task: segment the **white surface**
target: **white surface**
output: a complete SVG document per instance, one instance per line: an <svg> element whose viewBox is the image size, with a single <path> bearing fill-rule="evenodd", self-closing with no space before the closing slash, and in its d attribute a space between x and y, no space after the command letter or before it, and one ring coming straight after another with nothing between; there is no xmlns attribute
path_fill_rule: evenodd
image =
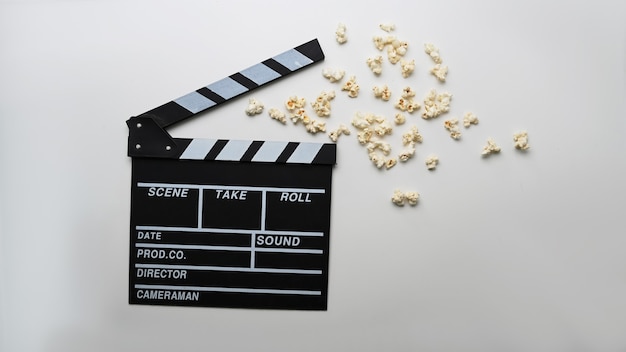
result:
<svg viewBox="0 0 626 352"><path fill-rule="evenodd" d="M0 350L5 351L430 351L626 351L626 241L623 223L626 193L625 122L626 6L623 1L438 1L422 2L390 1L349 3L332 1L302 3L270 1L1 1L0 10ZM127 119L313 38L320 39L327 61L250 95L264 102L267 110L295 94L311 100L322 90L336 89L329 129L348 122L357 110L394 117L393 105L372 98L372 84L388 83L396 97L403 86L411 85L421 98L431 86L454 94L450 118L472 110L481 119L455 143L442 128L443 117L430 122L411 114L405 127L416 124L425 138L414 159L385 172L374 168L353 135L340 137L333 181L329 307L327 312L312 312L137 306L127 305L130 159L126 157ZM176 137L317 141L329 141L325 135L308 135L301 126L281 125L264 114L252 118L245 115L246 97L169 130ZM407 58L416 58L417 73L403 80L398 67L385 63L381 77L374 77L365 64L366 57L378 54L371 41L381 22L396 23L395 35L410 42ZM355 100L321 77L322 67L339 67L356 76L362 92ZM432 64L421 48L428 41L435 43L450 71L447 84L441 86L427 71ZM395 187L422 193L418 207L397 208L389 200ZM531 150L523 154L513 150L512 134L521 129L529 130ZM501 154L483 160L479 152L489 136L504 148ZM338 22L346 23L349 42L341 47L333 39ZM422 162L431 151L442 159L437 171L428 172ZM401 129L397 127L392 140L397 151Z"/></svg>

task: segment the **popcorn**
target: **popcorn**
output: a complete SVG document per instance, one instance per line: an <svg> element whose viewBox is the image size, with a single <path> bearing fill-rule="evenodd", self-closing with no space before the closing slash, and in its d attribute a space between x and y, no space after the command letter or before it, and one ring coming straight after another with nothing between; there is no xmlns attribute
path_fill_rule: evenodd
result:
<svg viewBox="0 0 626 352"><path fill-rule="evenodd" d="M381 168L385 165L385 159L376 153L374 152L370 152L369 155L370 159L374 164L376 167L380 169Z"/></svg>
<svg viewBox="0 0 626 352"><path fill-rule="evenodd" d="M406 53L408 48L408 44L406 41L402 41L395 39L390 43L396 52L399 56L404 56Z"/></svg>
<svg viewBox="0 0 626 352"><path fill-rule="evenodd" d="M526 131L520 131L522 132L515 133L513 139L515 148L524 151L530 148L528 144L528 135Z"/></svg>
<svg viewBox="0 0 626 352"><path fill-rule="evenodd" d="M395 25L393 24L381 24L380 23L379 28L386 32L391 32L395 30Z"/></svg>
<svg viewBox="0 0 626 352"><path fill-rule="evenodd" d="M396 49L392 47L388 47L387 50L387 56L390 63L394 64L394 65L400 61L401 56Z"/></svg>
<svg viewBox="0 0 626 352"><path fill-rule="evenodd" d="M386 169L390 169L391 168L397 164L397 159L395 158L390 158L392 159L388 159L385 161L385 165Z"/></svg>
<svg viewBox="0 0 626 352"><path fill-rule="evenodd" d="M395 36L388 36L384 38L381 36L374 36L373 41L377 49L381 52L387 46L387 56L390 63L395 64L400 61L400 58L406 54L408 48L408 44L406 41L402 41L398 40Z"/></svg>
<svg viewBox="0 0 626 352"><path fill-rule="evenodd" d="M419 110L421 106L419 103L414 101L413 99L399 98L395 105L395 107L402 111L407 111L405 112L413 113L414 111Z"/></svg>
<svg viewBox="0 0 626 352"><path fill-rule="evenodd" d="M405 202L405 201L412 206L416 205L418 201L419 197L419 193L411 191L412 192L403 192L399 190L394 190L394 192L391 199L394 204L398 206L404 206Z"/></svg>
<svg viewBox="0 0 626 352"><path fill-rule="evenodd" d="M424 100L424 105L425 111L422 116L424 119L428 119L437 117L440 115L449 111L449 107L452 96L451 94L446 92L438 94L435 89L431 89Z"/></svg>
<svg viewBox="0 0 626 352"><path fill-rule="evenodd" d="M278 109L274 108L271 108L268 112L270 117L273 119L278 121L284 124L286 124L286 114Z"/></svg>
<svg viewBox="0 0 626 352"><path fill-rule="evenodd" d="M381 122L376 126L375 125L374 131L377 135L382 137L382 136L393 133L392 132L392 125L387 121L385 120Z"/></svg>
<svg viewBox="0 0 626 352"><path fill-rule="evenodd" d="M416 93L415 92L411 87L408 86L403 89L401 96L408 99L414 97L415 97Z"/></svg>
<svg viewBox="0 0 626 352"><path fill-rule="evenodd" d="M383 57L379 55L379 56L375 57L371 57L366 60L367 65L374 74L379 75L380 75L382 71Z"/></svg>
<svg viewBox="0 0 626 352"><path fill-rule="evenodd" d="M327 78L331 83L334 83L342 80L345 74L345 70L338 69L324 68L322 72L323 77Z"/></svg>
<svg viewBox="0 0 626 352"><path fill-rule="evenodd" d="M351 76L349 80L343 85L342 90L344 91L348 91L348 96L352 98L354 98L358 96L359 91L360 87L359 86L356 82L356 80L355 76Z"/></svg>
<svg viewBox="0 0 626 352"><path fill-rule="evenodd" d="M476 115L471 112L467 112L466 114L465 112L463 119L463 123L466 128L469 128L472 124L477 125L479 121Z"/></svg>
<svg viewBox="0 0 626 352"><path fill-rule="evenodd" d="M439 81L444 82L445 82L448 71L448 66L443 65L439 64L437 64L431 68L430 73L434 75Z"/></svg>
<svg viewBox="0 0 626 352"><path fill-rule="evenodd" d="M336 37L336 41L340 44L343 44L347 42L346 29L346 25L342 23L339 23L335 33Z"/></svg>
<svg viewBox="0 0 626 352"><path fill-rule="evenodd" d="M410 145L417 143L422 143L423 139L423 137L419 132L417 127L416 126L412 126L409 131L403 134L402 137L402 141L403 145L407 146Z"/></svg>
<svg viewBox="0 0 626 352"><path fill-rule="evenodd" d="M389 143L379 140L375 140L377 141L372 141L368 143L366 147L369 153L373 153L374 151L379 150L385 155L389 155L391 151L391 146Z"/></svg>
<svg viewBox="0 0 626 352"><path fill-rule="evenodd" d="M489 138L487 141L487 145L483 148L482 156L487 156L494 153L499 153L501 149L500 147L496 145L495 141L493 139Z"/></svg>
<svg viewBox="0 0 626 352"><path fill-rule="evenodd" d="M364 145L371 141L372 137L374 133L371 129L367 128L366 128L361 131L357 133L357 139L359 143Z"/></svg>
<svg viewBox="0 0 626 352"><path fill-rule="evenodd" d="M450 133L450 137L457 140L461 137L461 133L458 128L458 120L455 118L451 119L449 119L444 121L444 126L449 133Z"/></svg>
<svg viewBox="0 0 626 352"><path fill-rule="evenodd" d="M415 68L415 60L408 61L404 60L401 60L401 72L403 77L406 78L408 77L414 72Z"/></svg>
<svg viewBox="0 0 626 352"><path fill-rule="evenodd" d="M253 116L262 113L264 106L261 102L254 98L250 98L248 107L245 109L245 113L249 116Z"/></svg>
<svg viewBox="0 0 626 352"><path fill-rule="evenodd" d="M390 43L387 39L380 36L376 36L372 38L376 47L379 51L382 51L386 45Z"/></svg>
<svg viewBox="0 0 626 352"><path fill-rule="evenodd" d="M404 115L401 113L397 113L394 118L394 122L398 125L401 125L405 123L406 119L405 115Z"/></svg>
<svg viewBox="0 0 626 352"><path fill-rule="evenodd" d="M442 60L439 53L439 49L435 47L432 43L426 43L424 46L425 53L426 52L436 64L441 64Z"/></svg>
<svg viewBox="0 0 626 352"><path fill-rule="evenodd" d="M387 101L390 99L391 93L387 85L383 85L385 86L374 86L373 88L374 96L381 99L385 101Z"/></svg>
<svg viewBox="0 0 626 352"><path fill-rule="evenodd" d="M350 135L351 131L348 128L348 127L343 124L340 124L340 125L337 129L330 132L329 133L329 137L333 142L337 142L338 138L343 134L346 135Z"/></svg>
<svg viewBox="0 0 626 352"><path fill-rule="evenodd" d="M320 117L326 117L330 115L330 101L335 98L335 91L323 91L318 96L315 101L311 103L312 106L316 113Z"/></svg>
<svg viewBox="0 0 626 352"><path fill-rule="evenodd" d="M369 115L364 114L358 111L352 119L351 124L356 128L362 130L370 126L373 121L372 117Z"/></svg>
<svg viewBox="0 0 626 352"><path fill-rule="evenodd" d="M293 112L306 106L306 100L303 98L296 96L291 96L285 103L285 107L286 107L288 111Z"/></svg>
<svg viewBox="0 0 626 352"><path fill-rule="evenodd" d="M439 161L438 157L435 155L431 154L426 158L425 163L429 171L435 169Z"/></svg>
<svg viewBox="0 0 626 352"><path fill-rule="evenodd" d="M414 156L416 150L415 145L414 143L411 143L402 150L398 156L398 158L401 162L405 162L407 161Z"/></svg>
<svg viewBox="0 0 626 352"><path fill-rule="evenodd" d="M305 127L308 132L314 134L320 132L325 132L326 130L326 126L325 122L323 122L315 120L311 120L310 122L305 124Z"/></svg>

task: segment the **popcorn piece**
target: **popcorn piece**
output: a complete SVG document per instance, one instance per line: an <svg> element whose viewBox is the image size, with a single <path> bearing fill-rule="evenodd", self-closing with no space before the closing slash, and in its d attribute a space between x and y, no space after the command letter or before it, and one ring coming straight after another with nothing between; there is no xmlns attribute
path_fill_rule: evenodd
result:
<svg viewBox="0 0 626 352"><path fill-rule="evenodd" d="M439 49L435 47L432 43L426 43L424 46L425 51L431 58L436 64L441 64L442 60L439 53Z"/></svg>
<svg viewBox="0 0 626 352"><path fill-rule="evenodd" d="M416 150L415 145L414 143L411 143L403 149L399 155L398 154L398 158L401 162L405 162L407 161L414 156Z"/></svg>
<svg viewBox="0 0 626 352"><path fill-rule="evenodd" d="M416 93L415 92L411 87L408 86L404 88L401 95L402 97L407 99L415 97Z"/></svg>
<svg viewBox="0 0 626 352"><path fill-rule="evenodd" d="M377 135L382 137L383 136L389 134L393 133L392 132L393 127L392 126L388 121L385 120L381 122L376 126L375 125L374 131Z"/></svg>
<svg viewBox="0 0 626 352"><path fill-rule="evenodd" d="M450 133L450 137L456 140L457 140L461 137L461 133L458 128L458 120L455 118L451 119L449 119L444 121L444 126L449 133Z"/></svg>
<svg viewBox="0 0 626 352"><path fill-rule="evenodd" d="M326 126L325 122L315 120L311 120L310 122L305 124L305 126L306 130L310 133L315 134L319 132L325 132L326 130Z"/></svg>
<svg viewBox="0 0 626 352"><path fill-rule="evenodd" d="M424 100L424 105L425 111L422 116L424 119L428 119L437 117L440 115L449 111L449 107L452 96L451 94L446 92L438 94L435 89L431 89Z"/></svg>
<svg viewBox="0 0 626 352"><path fill-rule="evenodd" d="M346 135L350 135L351 131L348 128L348 127L343 124L340 124L340 125L337 129L330 132L329 131L329 135L330 139L334 142L337 142L338 138L343 134Z"/></svg>
<svg viewBox="0 0 626 352"><path fill-rule="evenodd" d="M335 32L336 37L336 41L340 44L343 44L347 42L346 29L346 25L342 23L339 23L337 28Z"/></svg>
<svg viewBox="0 0 626 352"><path fill-rule="evenodd" d="M495 153L499 153L501 149L500 147L496 145L495 141L493 139L489 138L487 141L487 144L483 149L482 155L485 156Z"/></svg>
<svg viewBox="0 0 626 352"><path fill-rule="evenodd" d="M356 82L356 80L355 76L351 76L349 80L343 85L342 90L344 91L348 91L348 96L352 98L354 98L358 96L359 91L360 87L359 86Z"/></svg>
<svg viewBox="0 0 626 352"><path fill-rule="evenodd" d="M408 43L405 41L401 41L396 39L391 41L391 44L394 49L399 56L403 56L406 54L408 47Z"/></svg>
<svg viewBox="0 0 626 352"><path fill-rule="evenodd" d="M464 114L463 123L466 128L469 128L471 124L477 125L479 121L476 115L471 112L468 112Z"/></svg>
<svg viewBox="0 0 626 352"><path fill-rule="evenodd" d="M371 57L366 60L367 65L374 74L379 75L380 75L382 71L383 57L379 55L379 56L375 57Z"/></svg>
<svg viewBox="0 0 626 352"><path fill-rule="evenodd" d="M520 131L522 132L515 133L513 139L515 148L521 150L526 150L530 148L528 144L528 135L526 131Z"/></svg>
<svg viewBox="0 0 626 352"><path fill-rule="evenodd" d="M261 102L254 98L250 98L248 107L245 109L245 113L249 116L253 116L262 113L264 106Z"/></svg>
<svg viewBox="0 0 626 352"><path fill-rule="evenodd" d="M387 101L390 99L391 93L387 85L383 85L385 86L374 86L373 90L374 94L374 96L381 99L385 101Z"/></svg>
<svg viewBox="0 0 626 352"><path fill-rule="evenodd" d="M381 168L385 165L385 161L384 157L381 156L374 152L370 152L372 153L369 153L370 160L372 161L377 168Z"/></svg>
<svg viewBox="0 0 626 352"><path fill-rule="evenodd" d="M404 195L404 197L408 203L409 205L413 206L417 205L417 203L419 199L419 193L415 192L406 192Z"/></svg>
<svg viewBox="0 0 626 352"><path fill-rule="evenodd" d="M284 124L286 124L286 114L278 109L274 108L271 108L268 112L270 117L273 119L278 121Z"/></svg>
<svg viewBox="0 0 626 352"><path fill-rule="evenodd" d="M435 169L439 161L438 157L435 155L430 154L427 158L426 157L425 163L429 171Z"/></svg>
<svg viewBox="0 0 626 352"><path fill-rule="evenodd" d="M376 47L379 51L382 51L386 45L390 43L386 39L381 36L376 36L372 38Z"/></svg>
<svg viewBox="0 0 626 352"><path fill-rule="evenodd" d="M387 50L387 56L390 63L394 64L394 65L400 61L401 56L396 49L392 47L388 47Z"/></svg>
<svg viewBox="0 0 626 352"><path fill-rule="evenodd" d="M406 116L401 113L397 113L395 116L394 120L397 125L401 125L405 123L406 121Z"/></svg>
<svg viewBox="0 0 626 352"><path fill-rule="evenodd" d="M423 137L419 132L417 127L416 126L412 126L409 131L403 134L402 137L402 144L406 146L413 145L416 143L420 143L423 141Z"/></svg>
<svg viewBox="0 0 626 352"><path fill-rule="evenodd" d="M357 112L350 123L356 128L362 130L370 126L373 121L374 120L370 121L370 115L365 114L360 112Z"/></svg>
<svg viewBox="0 0 626 352"><path fill-rule="evenodd" d="M391 199L394 204L398 206L404 206L405 200L405 196L403 192L399 190L394 190L394 192Z"/></svg>
<svg viewBox="0 0 626 352"><path fill-rule="evenodd" d="M324 68L322 72L323 77L327 78L331 83L334 83L342 80L345 74L345 70L338 69Z"/></svg>
<svg viewBox="0 0 626 352"><path fill-rule="evenodd" d="M319 96L311 104L316 113L320 117L326 117L330 115L330 111L331 109L330 105L330 101L335 98L335 91L322 91Z"/></svg>
<svg viewBox="0 0 626 352"><path fill-rule="evenodd" d="M436 64L436 65L432 67L430 71L439 81L444 82L445 82L448 71L448 66L443 65L439 64Z"/></svg>
<svg viewBox="0 0 626 352"><path fill-rule="evenodd" d="M397 164L397 159L395 158L390 158L385 161L385 165L386 169L390 169L391 168Z"/></svg>
<svg viewBox="0 0 626 352"><path fill-rule="evenodd" d="M415 60L408 61L404 60L401 60L401 72L403 77L406 78L408 77L414 72L415 68Z"/></svg>
<svg viewBox="0 0 626 352"><path fill-rule="evenodd" d="M357 139L359 142L359 143L364 145L365 144L369 143L371 140L373 135L373 131L371 129L367 128L366 128L361 131L357 133Z"/></svg>
<svg viewBox="0 0 626 352"><path fill-rule="evenodd" d="M421 105L417 102L415 101L411 98L408 99L404 98L399 98L395 105L395 107L402 111L405 111L411 113L420 109Z"/></svg>
<svg viewBox="0 0 626 352"><path fill-rule="evenodd" d="M395 30L395 25L393 24L381 24L380 23L379 28L386 32L391 32Z"/></svg>
<svg viewBox="0 0 626 352"><path fill-rule="evenodd" d="M391 146L389 143L379 140L375 140L377 141L372 141L368 143L366 147L369 153L373 153L377 150L379 150L385 155L389 155L391 151Z"/></svg>
<svg viewBox="0 0 626 352"><path fill-rule="evenodd" d="M293 113L294 112L305 107L306 105L306 100L303 98L296 96L291 96L285 103L285 108L286 106L287 110Z"/></svg>

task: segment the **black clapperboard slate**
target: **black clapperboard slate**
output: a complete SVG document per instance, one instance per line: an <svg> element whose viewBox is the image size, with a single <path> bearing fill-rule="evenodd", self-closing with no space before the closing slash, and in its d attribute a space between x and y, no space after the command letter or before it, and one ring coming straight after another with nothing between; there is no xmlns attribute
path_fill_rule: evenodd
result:
<svg viewBox="0 0 626 352"><path fill-rule="evenodd" d="M274 309L327 310L331 175L336 158L336 144L214 139L195 139L173 138L165 131L166 127L200 113L324 59L320 45L315 39L128 120L129 134L128 154L132 159L129 286L129 304Z"/></svg>

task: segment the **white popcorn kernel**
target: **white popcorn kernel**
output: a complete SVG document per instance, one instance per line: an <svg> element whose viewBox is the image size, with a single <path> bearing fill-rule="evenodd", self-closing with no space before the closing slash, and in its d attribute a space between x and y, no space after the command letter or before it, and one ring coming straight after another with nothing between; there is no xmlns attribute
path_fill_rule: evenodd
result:
<svg viewBox="0 0 626 352"><path fill-rule="evenodd" d="M440 115L449 111L449 107L452 96L451 94L446 92L438 94L435 89L431 89L427 95L424 100L424 107L425 111L422 115L423 119L428 119L437 117Z"/></svg>
<svg viewBox="0 0 626 352"><path fill-rule="evenodd" d="M403 56L406 54L408 47L408 42L404 41L401 41L396 39L396 40L391 41L391 44L392 46L395 50L398 55Z"/></svg>
<svg viewBox="0 0 626 352"><path fill-rule="evenodd" d="M414 72L415 68L415 60L408 61L404 60L401 60L401 72L403 77L406 78L408 77Z"/></svg>
<svg viewBox="0 0 626 352"><path fill-rule="evenodd" d="M405 111L409 113L413 113L415 111L419 110L421 106L418 102L414 101L412 98L406 99L408 98L399 98L394 106L398 109L402 111Z"/></svg>
<svg viewBox="0 0 626 352"><path fill-rule="evenodd" d="M343 134L346 135L350 135L351 131L348 128L348 127L343 124L340 124L340 125L337 129L330 132L329 131L329 135L330 139L334 142L337 142L338 138Z"/></svg>
<svg viewBox="0 0 626 352"><path fill-rule="evenodd" d="M402 137L402 141L403 145L408 146L413 145L416 143L422 143L423 141L423 137L419 132L417 127L416 126L412 126L409 131L403 134Z"/></svg>
<svg viewBox="0 0 626 352"><path fill-rule="evenodd" d="M414 97L415 97L416 93L411 87L407 86L402 91L401 97L408 99Z"/></svg>
<svg viewBox="0 0 626 352"><path fill-rule="evenodd" d="M430 154L426 159L425 162L428 170L434 170L436 167L439 161L439 158L435 155Z"/></svg>
<svg viewBox="0 0 626 352"><path fill-rule="evenodd" d="M276 120L284 124L286 124L286 114L280 110L275 108L271 108L268 112L270 117L275 120Z"/></svg>
<svg viewBox="0 0 626 352"><path fill-rule="evenodd" d="M352 98L354 98L358 96L359 91L360 87L359 86L356 82L356 80L355 76L351 76L349 80L343 85L342 90L344 91L348 91L348 96Z"/></svg>
<svg viewBox="0 0 626 352"><path fill-rule="evenodd" d="M261 102L254 98L250 98L248 107L245 109L245 113L249 116L253 116L259 114L261 114L264 108L264 106Z"/></svg>
<svg viewBox="0 0 626 352"><path fill-rule="evenodd" d="M395 48L390 46L390 47L387 48L387 57L390 63L394 64L394 65L400 61L401 57L401 56Z"/></svg>
<svg viewBox="0 0 626 352"><path fill-rule="evenodd" d="M385 86L374 86L373 88L374 96L383 100L386 101L390 100L391 92L386 84Z"/></svg>
<svg viewBox="0 0 626 352"><path fill-rule="evenodd" d="M386 32L391 32L395 30L395 25L393 24L381 24L380 23L379 28Z"/></svg>
<svg viewBox="0 0 626 352"><path fill-rule="evenodd" d="M419 193L417 192L405 192L404 197L408 203L409 205L413 206L417 205L419 198Z"/></svg>
<svg viewBox="0 0 626 352"><path fill-rule="evenodd" d="M445 82L448 71L448 66L443 65L439 64L436 64L436 65L432 67L430 71L439 81L444 82Z"/></svg>
<svg viewBox="0 0 626 352"><path fill-rule="evenodd" d="M331 83L334 83L342 80L345 74L345 70L340 69L324 68L322 72L323 77L327 78Z"/></svg>
<svg viewBox="0 0 626 352"><path fill-rule="evenodd" d="M373 39L373 41L376 47L381 52L388 43L382 36L374 36Z"/></svg>
<svg viewBox="0 0 626 352"><path fill-rule="evenodd" d="M306 100L303 98L296 96L292 96L288 98L288 99L285 103L285 107L286 107L288 111L293 113L299 109L300 109L304 108L306 104Z"/></svg>
<svg viewBox="0 0 626 352"><path fill-rule="evenodd" d="M394 204L398 206L404 206L405 202L405 195L402 191L398 190L394 190L394 192L391 199L393 203Z"/></svg>
<svg viewBox="0 0 626 352"><path fill-rule="evenodd" d="M375 125L374 131L377 135L382 137L382 136L393 133L392 132L393 128L391 124L387 121L385 120L381 122L376 126Z"/></svg>
<svg viewBox="0 0 626 352"><path fill-rule="evenodd" d="M379 56L367 58L366 62L367 65L373 73L377 75L380 75L382 71L383 57L379 55Z"/></svg>
<svg viewBox="0 0 626 352"><path fill-rule="evenodd" d="M343 44L347 42L346 27L346 25L342 23L339 23L337 28L335 32L336 37L336 41L340 44Z"/></svg>
<svg viewBox="0 0 626 352"><path fill-rule="evenodd" d="M315 120L311 120L310 122L305 124L305 126L306 130L310 133L315 134L319 132L325 132L326 130L326 126L325 122Z"/></svg>
<svg viewBox="0 0 626 352"><path fill-rule="evenodd" d="M398 158L401 162L405 162L412 158L414 155L416 150L415 145L416 144L412 143L408 145L399 153Z"/></svg>
<svg viewBox="0 0 626 352"><path fill-rule="evenodd" d="M431 58L436 64L441 64L442 60L439 53L439 49L435 47L432 43L426 43L424 46L425 51Z"/></svg>
<svg viewBox="0 0 626 352"><path fill-rule="evenodd" d="M364 145L370 142L374 133L371 129L367 128L366 128L357 133L357 139L360 144Z"/></svg>
<svg viewBox="0 0 626 352"><path fill-rule="evenodd" d="M463 121L464 127L469 128L473 123L473 125L477 125L479 121L476 115L471 112L468 112L464 114Z"/></svg>
<svg viewBox="0 0 626 352"><path fill-rule="evenodd" d="M370 152L372 153L369 153L370 160L372 161L377 168L381 168L385 165L385 161L384 157L381 156L374 152Z"/></svg>
<svg viewBox="0 0 626 352"><path fill-rule="evenodd" d="M483 157L494 153L499 153L501 149L495 142L493 139L489 138L487 141L487 143L484 147L482 153Z"/></svg>
<svg viewBox="0 0 626 352"><path fill-rule="evenodd" d="M530 147L528 144L528 135L526 131L523 131L515 133L513 139L515 148L524 151L529 149Z"/></svg>
<svg viewBox="0 0 626 352"><path fill-rule="evenodd" d="M396 165L398 160L395 158L389 158L391 159L386 159L385 164L386 169L389 169L395 166Z"/></svg>
<svg viewBox="0 0 626 352"><path fill-rule="evenodd" d="M394 122L398 125L401 125L405 123L406 121L406 116L401 113L397 113L394 118Z"/></svg>
<svg viewBox="0 0 626 352"><path fill-rule="evenodd" d="M384 141L378 140L374 140L376 141L370 141L367 145L366 147L369 153L373 153L377 150L379 150L385 155L389 155L391 151L391 145L388 143Z"/></svg>
<svg viewBox="0 0 626 352"><path fill-rule="evenodd" d="M458 120L455 118L451 119L449 119L444 121L444 125L445 129L449 132L451 138L458 140L461 136L461 132L459 131L458 124Z"/></svg>
<svg viewBox="0 0 626 352"><path fill-rule="evenodd" d="M330 109L331 111L330 101L335 98L335 91L323 91L318 96L315 101L310 103L318 117L326 117L330 116Z"/></svg>
<svg viewBox="0 0 626 352"><path fill-rule="evenodd" d="M353 117L351 123L355 128L362 130L370 126L373 120L371 122L370 119L370 115L362 113L363 112L357 112Z"/></svg>

